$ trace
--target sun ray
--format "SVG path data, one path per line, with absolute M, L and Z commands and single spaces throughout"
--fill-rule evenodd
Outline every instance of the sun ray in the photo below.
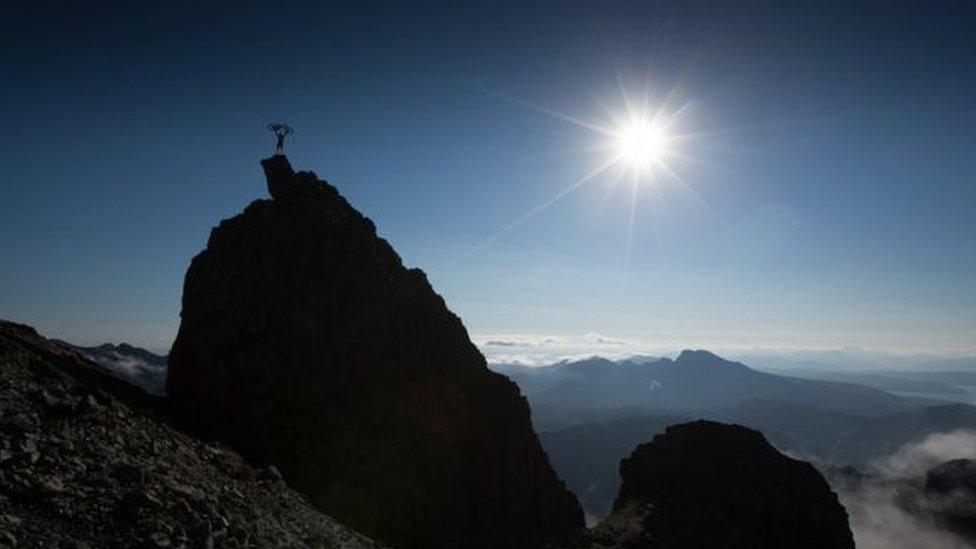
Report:
M 638 179 L 639 175 L 636 171 L 632 173 L 635 180 L 632 185 L 629 210 L 627 230 L 627 236 L 625 248 L 624 265 L 625 271 L 629 271 L 632 251 L 634 230 L 636 215 L 636 208 L 638 196 L 638 191 L 640 187 Z
M 630 97 L 630 94 L 617 67 L 613 63 L 613 70 L 618 89 L 620 93 L 628 119 L 632 119 L 636 115 L 634 107 Z
M 712 213 L 713 211 L 709 205 L 694 188 L 690 185 L 675 171 L 668 164 L 661 164 L 660 169 L 667 173 L 667 175 L 680 184 L 683 190 L 685 190 L 694 200 L 699 207 L 703 210 Z
M 618 170 L 618 174 L 614 177 L 607 183 L 607 187 L 605 192 L 602 197 L 601 202 L 605 203 L 616 189 L 626 177 L 631 175 L 630 171 Z
M 615 126 L 619 126 L 626 123 L 626 118 L 621 116 L 618 111 L 615 110 L 595 93 L 591 92 L 590 93 L 591 98 L 596 105 L 611 119 Z
M 618 162 L 618 158 L 613 158 L 562 189 L 545 201 L 533 208 L 499 231 L 490 236 L 481 242 L 470 248 L 459 256 L 458 261 L 463 260 L 469 257 L 474 253 L 496 241 L 523 223 L 529 220 L 543 211 L 550 206 L 566 196 L 570 194 L 589 181 L 595 178 L 612 166 Z
M 555 119 L 570 123 L 605 135 L 613 135 L 613 130 L 552 109 L 541 106 L 519 99 L 508 94 L 486 88 L 482 88 L 495 96 L 521 106 L 549 116 Z

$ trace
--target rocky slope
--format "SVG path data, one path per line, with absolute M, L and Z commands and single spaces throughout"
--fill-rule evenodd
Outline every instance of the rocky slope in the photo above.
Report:
M 402 546 L 533 547 L 575 533 L 583 524 L 581 508 L 556 476 L 530 425 L 529 407 L 513 382 L 489 369 L 458 318 L 450 312 L 419 269 L 407 269 L 387 242 L 377 237 L 373 223 L 353 209 L 334 188 L 309 172 L 294 173 L 284 155 L 262 161 L 273 200 L 259 200 L 213 230 L 206 249 L 193 260 L 185 279 L 181 327 L 171 352 L 167 388 L 177 414 L 188 428 L 226 442 L 256 462 L 276 465 L 288 480 L 328 513 L 376 537 Z
M 161 401 L 115 378 L 74 350 L 42 338 L 30 327 L 0 321 L 0 547 L 284 547 L 372 547 L 376 544 L 315 510 L 302 496 L 288 488 L 274 470 L 251 468 L 239 455 L 222 446 L 201 442 L 174 430 L 164 420 Z
M 809 464 L 786 457 L 773 448 L 759 432 L 739 426 L 702 421 L 669 426 L 650 442 L 638 446 L 629 457 L 621 461 L 620 472 L 623 482 L 612 514 L 591 533 L 592 547 L 673 548 L 708 547 L 741 548 L 854 548 L 854 543 L 845 511 L 823 477 Z

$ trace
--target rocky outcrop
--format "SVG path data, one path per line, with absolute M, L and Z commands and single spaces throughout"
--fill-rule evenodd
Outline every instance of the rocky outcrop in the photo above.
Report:
M 176 414 L 186 426 L 224 441 L 257 462 L 277 466 L 289 482 L 310 496 L 319 507 L 347 523 L 381 539 L 403 546 L 532 547 L 569 535 L 584 525 L 579 505 L 555 475 L 531 427 L 528 405 L 510 379 L 490 371 L 457 317 L 450 312 L 419 269 L 407 269 L 387 242 L 377 237 L 374 224 L 351 207 L 334 188 L 310 172 L 294 172 L 283 155 L 262 161 L 273 200 L 259 200 L 213 230 L 206 249 L 193 260 L 185 279 L 181 327 L 171 352 L 167 387 Z
M 971 543 L 976 544 L 976 459 L 954 459 L 941 464 L 926 473 L 924 492 L 928 502 L 927 508 L 931 510 L 937 522 L 965 538 Z
M 976 497 L 976 460 L 970 459 L 953 459 L 945 462 L 927 472 L 925 487 L 926 491 L 933 494 L 946 495 L 958 492 L 964 493 L 971 497 Z
M 650 442 L 638 446 L 630 457 L 621 461 L 620 472 L 623 483 L 612 514 L 591 533 L 592 547 L 673 548 L 853 548 L 854 544 L 846 513 L 824 478 L 810 464 L 784 456 L 769 444 L 760 433 L 744 427 L 705 421 L 698 421 L 669 427 Z
M 219 445 L 204 443 L 173 430 L 164 419 L 163 402 L 117 379 L 79 353 L 60 344 L 46 340 L 29 327 L 0 321 L 0 547 L 255 547 L 375 547 L 372 541 L 342 526 L 313 508 L 304 497 L 288 488 L 272 470 L 251 468 L 237 453 Z

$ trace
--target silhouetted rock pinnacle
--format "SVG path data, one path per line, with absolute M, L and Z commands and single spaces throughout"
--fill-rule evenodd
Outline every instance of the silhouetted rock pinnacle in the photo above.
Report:
M 283 154 L 262 160 L 273 200 L 259 200 L 213 230 L 207 248 L 193 260 L 185 279 L 181 327 L 171 353 L 167 386 L 176 414 L 191 428 L 229 443 L 254 461 L 278 466 L 288 483 L 309 495 L 316 504 L 353 527 L 399 546 L 534 547 L 566 536 L 583 527 L 581 507 L 556 476 L 531 427 L 528 406 L 513 382 L 489 369 L 458 318 L 450 312 L 419 269 L 407 269 L 387 242 L 377 237 L 373 223 L 350 206 L 335 189 L 309 172 L 294 172 Z
M 591 535 L 595 540 L 593 547 L 669 548 L 713 547 L 762 549 L 797 548 L 854 548 L 846 512 L 820 473 L 808 463 L 788 458 L 772 447 L 759 432 L 744 427 L 703 421 L 672 425 L 648 443 L 639 445 L 620 465 L 622 485 L 612 513 Z

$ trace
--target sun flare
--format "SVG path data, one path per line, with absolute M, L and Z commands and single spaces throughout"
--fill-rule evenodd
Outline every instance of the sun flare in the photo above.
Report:
M 567 183 L 548 198 L 529 209 L 522 215 L 462 254 L 462 260 L 502 237 L 584 186 L 602 179 L 608 192 L 627 182 L 622 187 L 628 190 L 630 205 L 629 209 L 626 254 L 629 261 L 639 198 L 648 191 L 656 197 L 669 183 L 688 192 L 701 204 L 692 187 L 687 184 L 677 168 L 693 159 L 686 150 L 688 143 L 705 134 L 700 132 L 693 134 L 687 133 L 687 116 L 695 109 L 697 102 L 693 99 L 679 99 L 681 92 L 676 86 L 666 93 L 652 94 L 649 79 L 645 84 L 643 92 L 635 93 L 624 85 L 618 75 L 617 81 L 620 86 L 620 102 L 606 102 L 595 96 L 596 104 L 603 109 L 604 119 L 588 119 L 524 101 L 502 94 L 503 98 L 550 117 L 592 132 L 596 138 L 586 151 L 600 154 L 593 167 L 573 181 Z
M 666 154 L 667 138 L 665 129 L 662 125 L 643 120 L 636 120 L 631 122 L 619 132 L 617 146 L 621 158 L 635 168 L 644 168 L 661 161 Z

